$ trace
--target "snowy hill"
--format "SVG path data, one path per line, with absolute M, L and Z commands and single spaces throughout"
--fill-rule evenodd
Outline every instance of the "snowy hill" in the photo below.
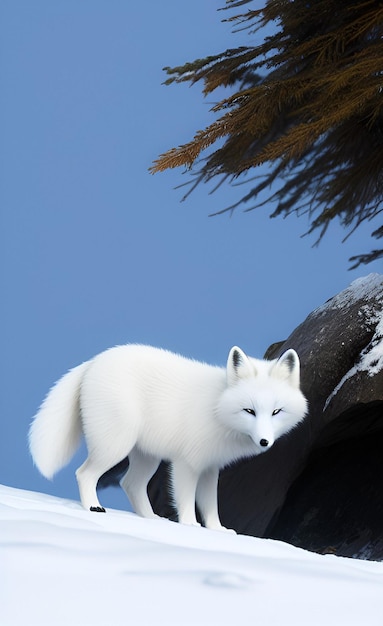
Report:
M 380 626 L 383 622 L 383 563 L 361 561 L 310 553 L 281 542 L 210 531 L 205 529 L 187 527 L 165 520 L 145 520 L 131 513 L 110 510 L 105 514 L 92 514 L 83 510 L 79 503 L 36 493 L 0 486 L 0 539 L 1 549 L 0 622 L 2 626 L 117 626 L 129 624 L 158 625 L 162 624 L 203 626 L 233 624 L 313 626 Z

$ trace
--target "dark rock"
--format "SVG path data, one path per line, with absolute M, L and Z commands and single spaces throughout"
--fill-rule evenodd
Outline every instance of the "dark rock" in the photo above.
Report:
M 339 555 L 366 559 L 383 560 L 383 505 L 382 488 L 383 466 L 383 402 L 374 402 L 364 405 L 357 405 L 335 421 L 340 423 L 340 428 L 327 434 L 328 445 L 319 445 L 312 451 L 302 472 L 289 491 L 284 505 L 278 516 L 266 531 L 264 535 L 291 543 L 321 553 L 331 552 Z

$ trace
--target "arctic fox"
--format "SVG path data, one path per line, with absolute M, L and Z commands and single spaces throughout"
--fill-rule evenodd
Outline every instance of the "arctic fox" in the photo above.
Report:
M 195 361 L 167 351 L 149 346 L 128 344 L 115 347 L 72 369 L 53 386 L 31 424 L 29 435 L 30 450 L 35 463 L 42 474 L 49 479 L 70 460 L 79 445 L 82 433 L 86 441 L 89 456 L 76 473 L 82 505 L 88 510 L 104 512 L 96 493 L 98 478 L 128 455 L 130 467 L 120 483 L 136 512 L 143 517 L 155 517 L 147 492 L 147 485 L 162 460 L 171 462 L 172 492 L 180 523 L 198 525 L 195 510 L 196 502 L 205 527 L 223 530 L 218 514 L 217 489 L 219 470 L 229 463 L 267 451 L 276 440 L 296 426 L 306 415 L 307 403 L 300 389 L 300 365 L 297 353 L 290 348 L 279 359 L 271 361 L 250 358 L 236 345 L 230 350 L 226 368 Z

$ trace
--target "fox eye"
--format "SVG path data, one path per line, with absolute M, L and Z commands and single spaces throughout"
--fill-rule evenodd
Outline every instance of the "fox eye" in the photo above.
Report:
M 276 416 L 278 414 L 282 411 L 282 408 L 278 408 L 280 409 L 274 409 L 272 413 L 272 416 Z
M 254 409 L 248 408 L 244 408 L 243 410 L 252 415 L 255 416 L 255 413 Z

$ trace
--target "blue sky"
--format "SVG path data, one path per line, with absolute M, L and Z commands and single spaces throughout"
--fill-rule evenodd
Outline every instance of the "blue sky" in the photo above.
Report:
M 201 86 L 163 86 L 163 66 L 173 66 L 254 40 L 242 33 L 232 34 L 230 25 L 221 23 L 223 0 L 140 2 L 93 0 L 33 0 L 2 0 L 0 7 L 0 122 L 1 282 L 2 304 L 0 483 L 78 499 L 74 473 L 85 453 L 83 448 L 72 463 L 50 483 L 39 475 L 27 453 L 28 424 L 49 388 L 67 369 L 116 344 L 132 342 L 148 343 L 221 365 L 235 343 L 254 356 L 261 356 L 270 343 L 286 338 L 308 313 L 361 275 L 382 270 L 379 262 L 348 272 L 348 257 L 371 249 L 371 225 L 362 226 L 344 245 L 342 228 L 334 224 L 319 247 L 314 249 L 315 236 L 301 238 L 308 226 L 306 218 L 269 219 L 269 207 L 245 214 L 240 209 L 232 215 L 208 216 L 238 199 L 243 190 L 223 186 L 212 195 L 206 186 L 199 188 L 182 204 L 183 189 L 174 189 L 189 178 L 181 169 L 152 176 L 147 169 L 160 153 L 191 138 L 195 132 L 214 119 L 209 110 L 223 92 L 202 99 Z M 112 488 L 100 495 L 105 506 L 127 507 L 125 496 Z

